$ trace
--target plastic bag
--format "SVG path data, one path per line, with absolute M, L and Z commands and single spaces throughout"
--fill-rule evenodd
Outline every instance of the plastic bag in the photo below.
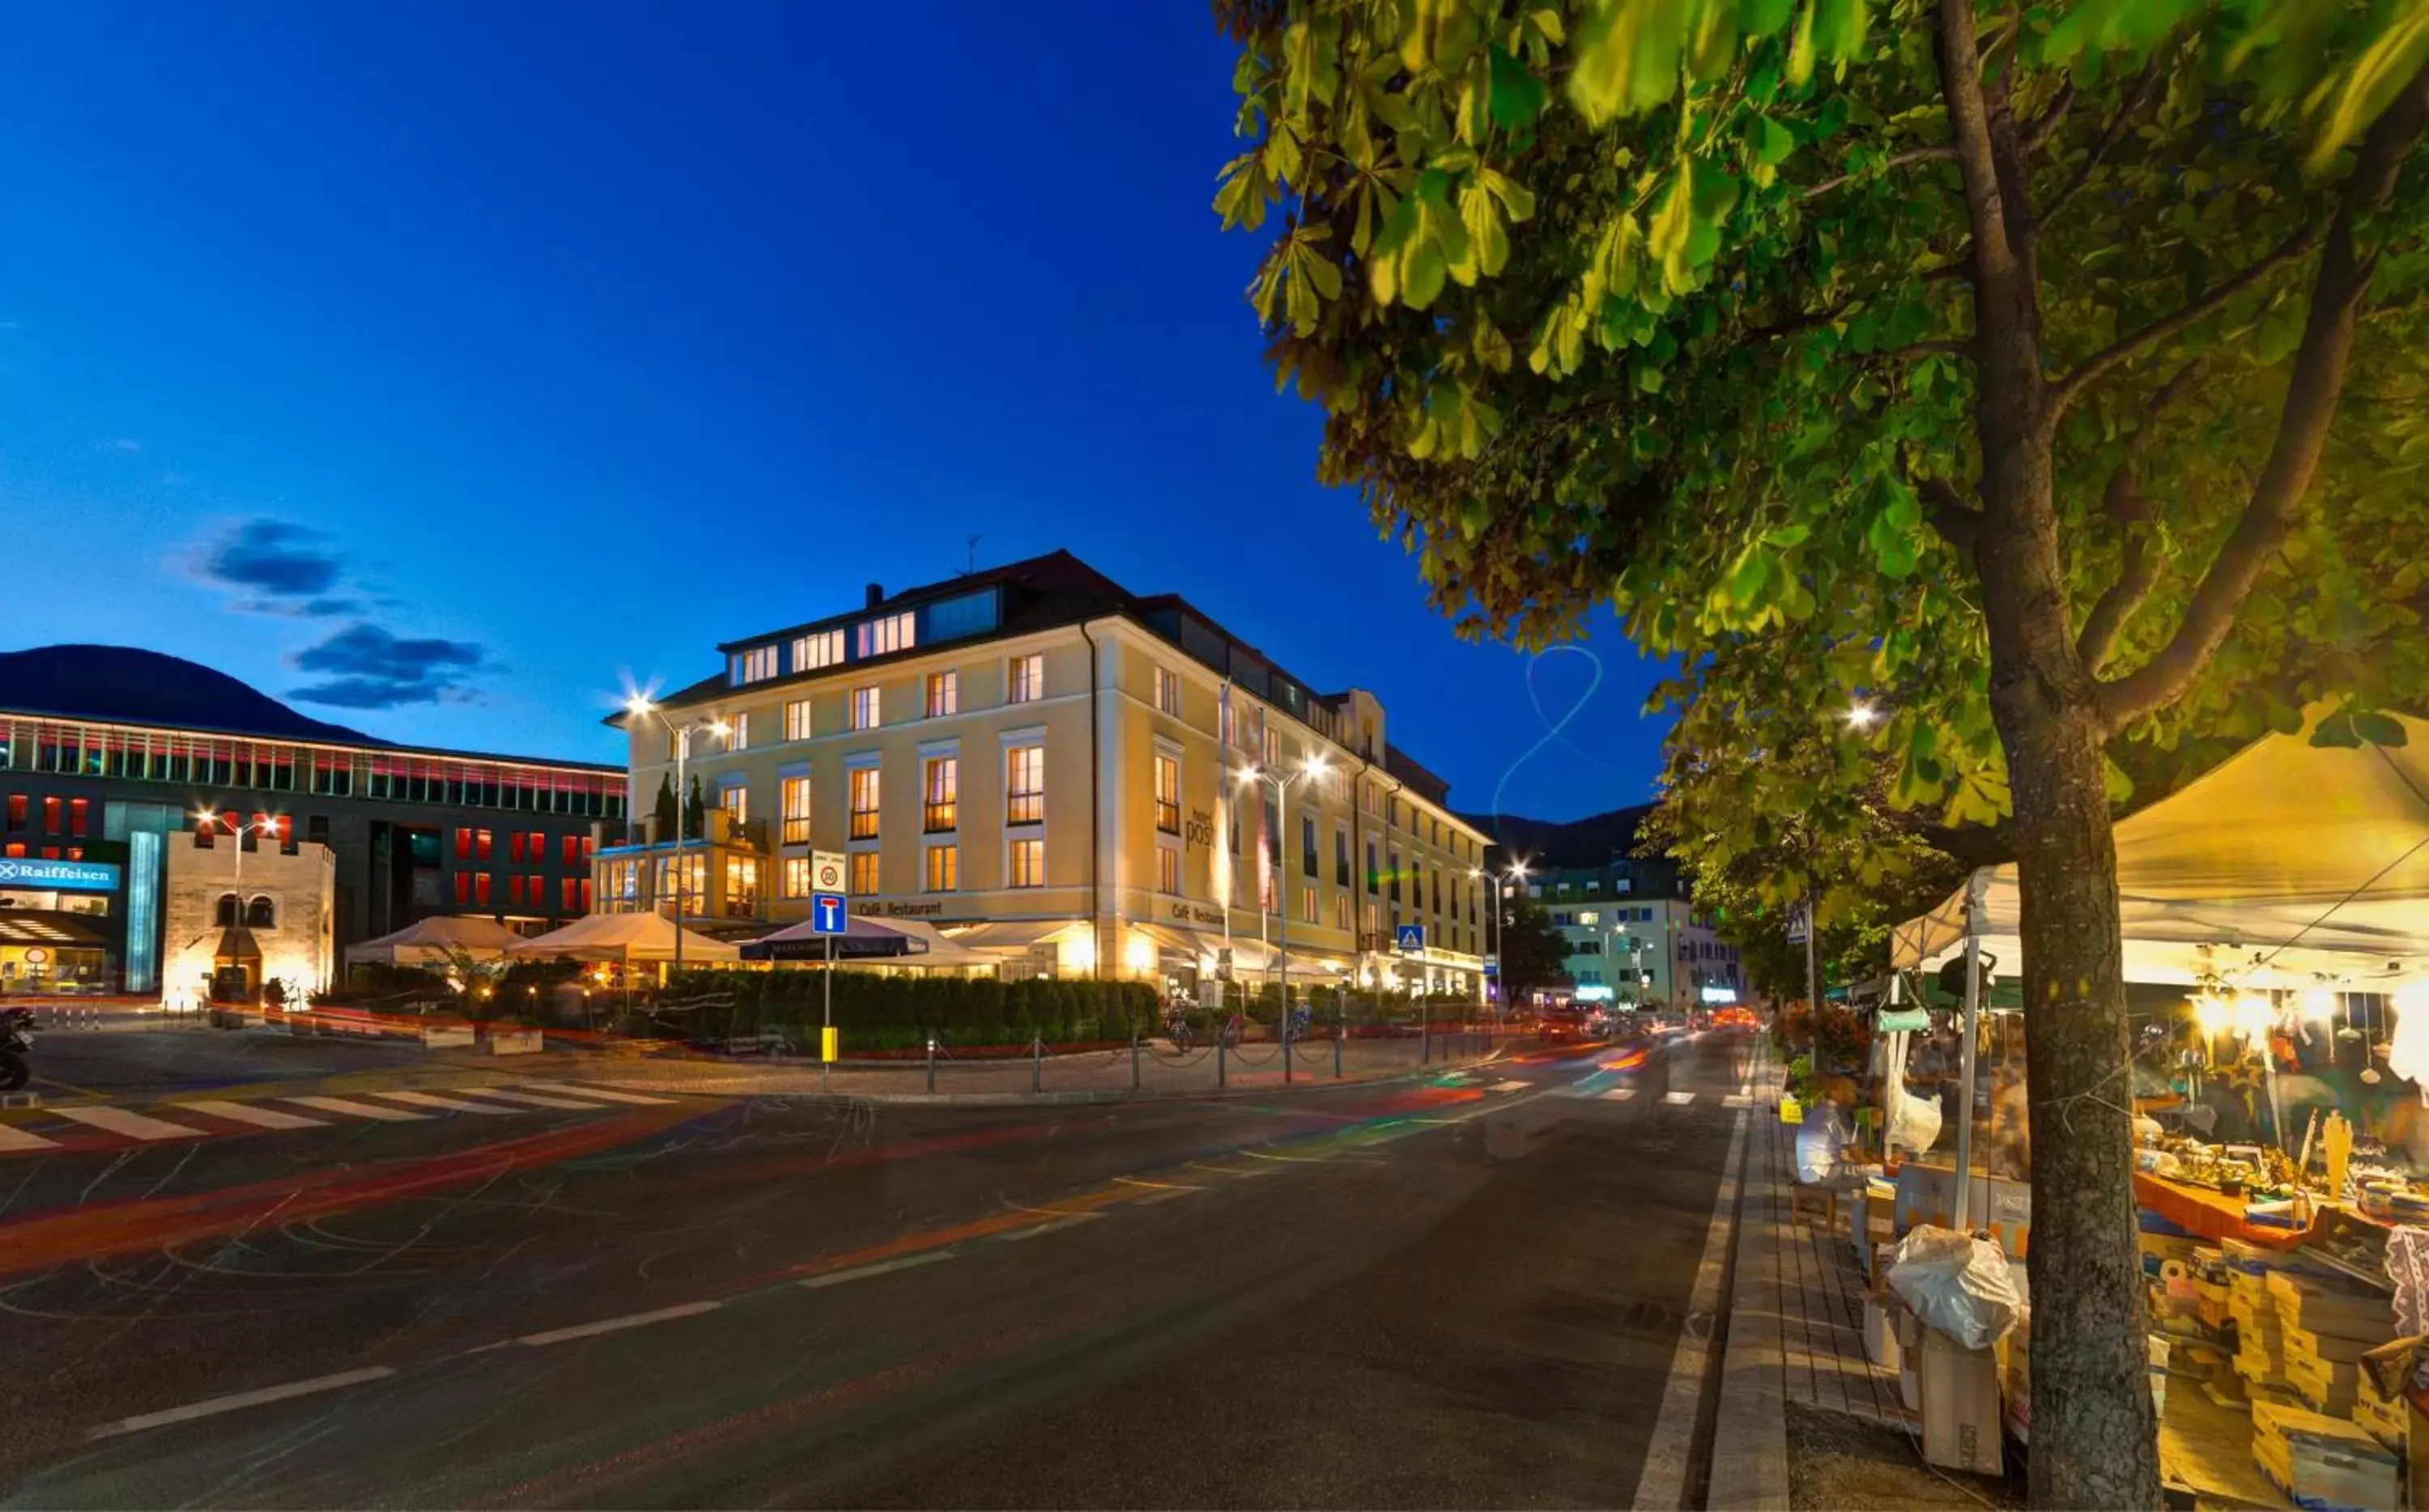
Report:
M 1912 1229 L 1898 1244 L 1886 1279 L 1890 1288 L 1911 1308 L 1921 1322 L 1950 1336 L 1969 1349 L 1986 1348 L 2007 1334 L 2015 1324 L 2021 1303 L 2005 1255 L 1996 1243 L 1925 1224 Z
M 1939 1097 L 1918 1095 L 1892 1082 L 1887 1090 L 1890 1105 L 1886 1133 L 1886 1146 L 1919 1154 L 1931 1148 L 1942 1131 L 1942 1112 Z

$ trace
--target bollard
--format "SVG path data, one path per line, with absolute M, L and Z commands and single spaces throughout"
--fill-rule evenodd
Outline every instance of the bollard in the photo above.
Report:
M 1042 1091 L 1042 1032 L 1033 1032 L 1033 1093 Z
M 935 1090 L 935 1065 L 936 1037 L 933 1033 L 927 1037 L 926 1091 L 933 1094 Z
M 1334 1041 L 1333 1068 L 1336 1080 L 1342 1079 L 1343 1074 L 1344 1046 L 1346 1040 L 1346 1027 L 1337 1026 Z
M 1134 1027 L 1130 1036 L 1131 1065 L 1132 1080 L 1132 1091 L 1138 1091 L 1141 1087 L 1141 1074 L 1138 1031 Z
M 1218 1028 L 1216 1044 L 1217 1082 L 1218 1089 L 1224 1087 L 1227 1083 L 1228 1043 Z

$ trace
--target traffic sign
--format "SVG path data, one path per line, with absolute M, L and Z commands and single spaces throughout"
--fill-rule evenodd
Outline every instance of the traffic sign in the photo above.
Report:
M 1810 933 L 1810 904 L 1799 903 L 1791 909 L 1787 924 L 1787 943 L 1794 945 L 1808 943 Z
M 813 894 L 843 894 L 847 892 L 847 863 L 845 854 L 815 849 L 811 854 L 811 890 Z
M 847 931 L 847 900 L 841 894 L 820 893 L 813 895 L 811 925 L 813 933 L 823 935 L 840 935 Z
M 1425 929 L 1421 924 L 1397 924 L 1396 928 L 1396 951 L 1403 954 L 1421 953 L 1425 947 Z

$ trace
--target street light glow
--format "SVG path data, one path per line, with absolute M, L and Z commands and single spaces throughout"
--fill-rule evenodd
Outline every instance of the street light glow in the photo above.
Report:
M 1327 758 L 1323 752 L 1318 751 L 1310 755 L 1305 762 L 1303 770 L 1313 775 L 1320 775 L 1328 769 Z
M 1876 712 L 1869 703 L 1858 702 L 1848 710 L 1845 717 L 1849 725 L 1859 730 L 1868 729 L 1877 717 Z
M 1257 780 L 1261 774 L 1258 767 L 1251 765 L 1239 769 L 1236 775 L 1236 781 L 1243 785 Z
M 639 716 L 653 713 L 654 706 L 651 699 L 641 693 L 636 691 L 628 696 L 624 703 L 624 707 L 629 715 Z
M 728 722 L 720 718 L 711 722 L 708 727 L 716 735 L 722 739 L 730 736 L 732 727 Z

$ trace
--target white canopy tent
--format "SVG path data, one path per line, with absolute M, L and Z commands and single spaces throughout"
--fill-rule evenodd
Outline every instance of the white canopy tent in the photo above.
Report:
M 401 964 L 443 963 L 462 957 L 483 961 L 500 960 L 510 947 L 521 944 L 523 937 L 495 920 L 482 916 L 436 916 L 421 920 L 403 929 L 347 947 L 344 953 L 347 965 L 372 961 Z
M 881 966 L 947 969 L 996 966 L 1000 955 L 964 947 L 940 933 L 934 925 L 912 919 L 851 916 L 844 936 L 819 934 L 807 920 L 770 932 L 742 945 L 743 958 L 817 964 L 825 958 L 832 940 L 834 964 L 845 966 Z
M 2388 992 L 2429 973 L 2429 721 L 2399 716 L 2405 746 L 2322 747 L 2310 743 L 2322 711 L 2314 711 L 2302 732 L 2265 736 L 2174 795 L 2131 815 L 2114 827 L 2126 981 L 2253 992 L 2325 986 L 2341 991 Z M 1974 1050 L 1984 953 L 2011 974 L 2022 970 L 2021 897 L 2013 863 L 1979 871 L 1941 905 L 1892 932 L 1893 967 L 1934 967 L 1965 953 L 1967 961 L 1955 1210 L 1965 1212 L 1974 1096 Z
M 737 946 L 690 930 L 679 930 L 671 921 L 654 912 L 624 912 L 589 915 L 549 933 L 507 945 L 505 954 L 519 958 L 554 959 L 557 957 L 630 963 L 670 961 L 675 958 L 675 944 L 680 931 L 684 961 L 706 964 L 734 962 L 740 958 Z

